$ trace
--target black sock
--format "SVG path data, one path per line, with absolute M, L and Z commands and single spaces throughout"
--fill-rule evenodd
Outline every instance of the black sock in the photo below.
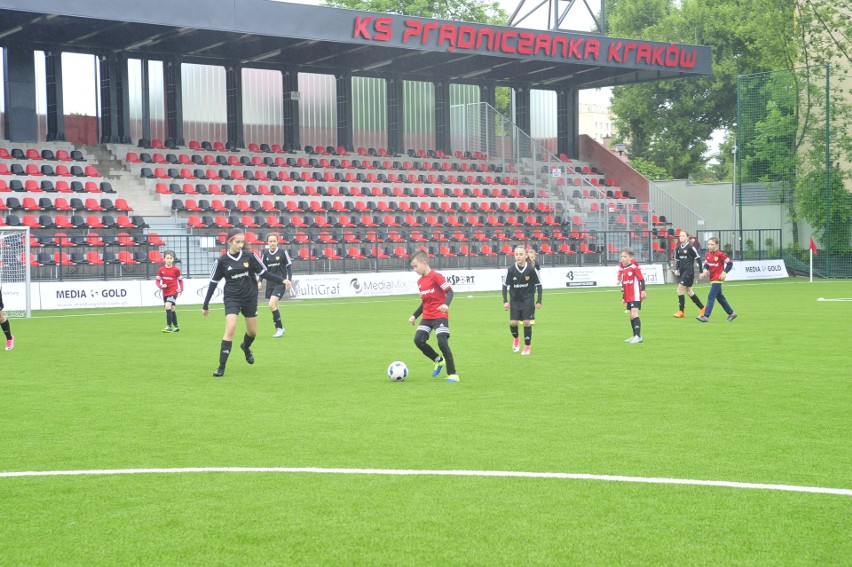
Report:
M 684 311 L 685 307 L 685 298 L 682 294 L 678 296 L 679 307 L 679 311 Z
M 531 344 L 532 334 L 533 329 L 531 325 L 529 326 L 525 326 L 523 327 L 524 331 L 524 344 L 528 346 Z
M 178 324 L 176 312 L 177 311 L 173 310 L 171 312 L 173 326 L 178 328 Z
M 171 312 L 170 310 L 166 310 L 165 312 L 167 324 L 167 326 L 171 326 L 172 325 L 171 320 Z
M 510 330 L 511 334 L 514 338 L 518 338 L 519 336 L 518 327 L 516 326 L 511 326 L 510 324 Z
M 704 309 L 704 305 L 696 294 L 695 294 L 691 296 L 691 299 L 696 306 L 700 309 Z
M 6 322 L 0 323 L 0 324 L 7 340 L 11 340 L 12 337 L 10 329 L 10 323 L 7 318 Z
M 278 329 L 283 328 L 280 310 L 276 309 L 272 313 L 273 320 L 275 328 Z
M 443 356 L 444 362 L 446 366 L 446 371 L 449 376 L 456 373 L 453 354 L 449 346 L 448 340 L 449 336 L 445 333 L 437 334 L 437 342 Z
M 251 345 L 254 341 L 256 337 L 250 336 L 246 333 L 244 336 L 243 343 L 246 349 L 249 349 Z
M 631 325 L 633 332 L 635 336 L 641 336 L 641 324 L 640 319 L 641 318 L 637 317 L 633 319 L 631 319 Z
M 232 341 L 228 341 L 222 340 L 219 357 L 219 363 L 220 367 L 224 367 L 226 365 L 232 346 Z

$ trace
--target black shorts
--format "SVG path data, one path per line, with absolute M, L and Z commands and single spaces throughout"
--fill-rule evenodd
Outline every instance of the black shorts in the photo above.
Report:
M 177 297 L 179 296 L 175 295 L 170 295 L 168 296 L 164 296 L 163 298 L 164 304 L 167 303 L 171 303 L 176 306 Z
M 226 315 L 233 314 L 242 314 L 245 318 L 257 317 L 258 308 L 256 299 L 252 301 L 248 301 L 244 299 L 238 298 L 234 299 L 226 298 L 224 299 L 225 313 Z
M 2 290 L 0 290 L 0 310 L 1 312 L 4 308 L 4 305 L 2 297 Z
M 626 309 L 634 309 L 641 310 L 641 301 L 634 301 L 632 302 L 627 302 L 625 305 Z
M 695 276 L 693 271 L 688 272 L 681 272 L 679 279 L 680 284 L 686 287 L 692 287 L 694 283 Z
M 277 284 L 267 283 L 265 296 L 268 300 L 273 296 L 277 297 L 279 300 L 284 296 L 285 292 L 285 286 L 282 284 Z
M 535 303 L 522 303 L 520 304 L 510 303 L 510 320 L 515 321 L 525 321 L 534 319 L 535 311 Z
M 423 331 L 429 334 L 434 330 L 436 335 L 446 333 L 449 337 L 450 331 L 448 324 L 448 318 L 439 318 L 437 319 L 422 319 L 417 328 L 417 332 Z

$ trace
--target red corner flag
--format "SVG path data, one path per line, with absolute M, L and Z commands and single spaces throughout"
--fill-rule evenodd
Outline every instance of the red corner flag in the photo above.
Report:
M 810 237 L 809 250 L 815 255 L 817 255 L 817 250 L 813 237 L 812 236 Z

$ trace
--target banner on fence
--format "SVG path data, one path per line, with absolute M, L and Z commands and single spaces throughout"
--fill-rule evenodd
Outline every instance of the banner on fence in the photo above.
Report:
M 784 260 L 778 259 L 775 260 L 739 261 L 734 263 L 733 267 L 726 277 L 726 281 L 752 280 L 783 278 L 789 277 Z
M 140 285 L 153 285 L 149 282 L 129 281 L 105 281 L 101 280 L 87 281 L 66 280 L 62 282 L 39 282 L 37 286 L 39 301 L 37 305 L 33 299 L 33 307 L 45 310 L 115 307 L 137 307 L 142 305 Z
M 32 288 L 32 308 L 41 310 L 124 307 L 149 307 L 162 305 L 162 295 L 153 280 L 113 281 L 68 281 L 62 282 L 34 282 Z M 289 299 L 348 298 L 417 294 L 417 276 L 413 271 L 396 272 L 296 275 L 293 279 L 293 290 Z M 540 273 L 545 290 L 617 287 L 617 266 L 580 266 L 576 267 L 543 268 Z M 500 291 L 507 269 L 446 269 L 441 271 L 457 293 Z M 787 277 L 786 268 L 781 260 L 736 263 L 728 279 L 758 279 Z M 206 278 L 184 279 L 184 291 L 178 299 L 178 305 L 202 305 L 210 281 Z M 654 285 L 665 283 L 662 264 L 641 265 L 647 284 Z M 220 281 L 211 301 L 211 305 L 221 305 L 223 285 Z

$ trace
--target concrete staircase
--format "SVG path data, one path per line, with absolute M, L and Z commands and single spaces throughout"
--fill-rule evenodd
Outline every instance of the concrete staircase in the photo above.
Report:
M 116 159 L 107 146 L 98 144 L 99 145 L 85 145 L 79 147 L 90 162 L 95 165 L 106 181 L 112 185 L 117 197 L 125 198 L 133 209 L 133 215 L 142 215 L 150 225 L 149 217 L 169 217 L 170 211 L 163 207 L 158 196 L 148 190 L 142 180 L 125 169 L 122 163 Z

